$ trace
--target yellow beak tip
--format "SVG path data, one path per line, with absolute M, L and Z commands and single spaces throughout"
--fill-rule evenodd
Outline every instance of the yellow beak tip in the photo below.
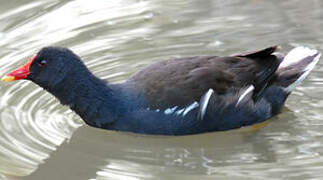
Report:
M 1 81 L 6 82 L 14 81 L 15 79 L 15 77 L 13 76 L 9 76 L 5 75 L 2 79 L 1 77 Z

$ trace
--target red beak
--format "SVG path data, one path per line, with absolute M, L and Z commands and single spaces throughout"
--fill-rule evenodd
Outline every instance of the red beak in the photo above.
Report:
M 36 57 L 36 55 L 34 55 L 26 64 L 19 68 L 5 75 L 1 80 L 1 81 L 8 82 L 22 79 L 26 79 L 30 72 L 29 69 L 31 64 L 32 64 Z

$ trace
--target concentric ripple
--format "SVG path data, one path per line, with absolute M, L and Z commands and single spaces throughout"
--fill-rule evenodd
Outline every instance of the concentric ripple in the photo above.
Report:
M 30 82 L 24 81 L 0 84 L 0 179 L 29 179 L 33 180 L 82 179 L 209 179 L 285 179 L 318 179 L 322 176 L 323 148 L 322 97 L 322 59 L 306 81 L 294 91 L 288 100 L 286 109 L 266 127 L 257 131 L 238 133 L 216 133 L 182 137 L 161 137 L 139 136 L 100 130 L 84 126 L 82 120 L 67 108 L 62 106 L 49 94 Z M 304 1 L 294 0 L 283 1 L 225 0 L 115 0 L 111 1 L 65 0 L 54 0 L 10 1 L 0 0 L 0 76 L 22 65 L 42 47 L 51 45 L 68 47 L 80 55 L 88 67 L 98 76 L 113 82 L 120 82 L 143 67 L 156 61 L 177 57 L 203 55 L 226 55 L 258 49 L 273 45 L 280 44 L 285 52 L 294 46 L 301 45 L 308 46 L 323 51 L 322 2 L 315 0 Z
M 84 0 L 78 1 L 33 1 L 21 4 L 17 7 L 9 7 L 0 14 L 0 46 L 1 50 L 0 75 L 4 74 L 24 63 L 43 46 L 52 45 L 63 45 L 71 48 L 87 59 L 94 59 L 85 63 L 97 74 L 104 78 L 119 78 L 125 74 L 121 72 L 117 73 L 110 72 L 119 65 L 118 58 L 107 55 L 99 57 L 104 52 L 114 47 L 108 44 L 117 44 L 127 43 L 128 38 L 119 38 L 119 36 L 130 36 L 147 31 L 144 29 L 126 33 L 120 32 L 113 38 L 102 38 L 100 34 L 115 30 L 110 26 L 117 23 L 124 27 L 131 20 L 139 22 L 142 17 L 147 19 L 145 11 L 147 2 L 125 1 L 118 1 L 90 3 Z M 0 106 L 0 174 L 19 176 L 25 176 L 37 169 L 64 140 L 68 139 L 77 128 L 83 124 L 79 117 L 65 107 L 64 108 L 49 94 L 29 82 L 16 82 L 5 84 L 1 84 L 0 89 L 1 93 Z M 82 38 L 82 43 L 77 39 Z M 108 8 L 109 13 L 105 13 Z M 132 14 L 140 15 L 139 17 Z

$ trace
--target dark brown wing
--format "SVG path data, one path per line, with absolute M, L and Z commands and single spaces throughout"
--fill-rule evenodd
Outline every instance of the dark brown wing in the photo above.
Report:
M 272 55 L 274 52 L 279 50 L 281 48 L 278 46 L 271 46 L 273 47 L 268 47 L 268 48 L 257 51 L 250 52 L 242 54 L 234 55 L 232 56 L 240 57 L 255 58 L 266 57 Z
M 233 56 L 234 57 L 219 57 L 215 56 L 201 57 L 195 57 L 169 60 L 158 62 L 149 66 L 135 74 L 128 80 L 128 83 L 134 83 L 137 91 L 145 96 L 149 103 L 151 109 L 163 109 L 176 106 L 181 107 L 187 106 L 195 101 L 199 102 L 200 98 L 211 88 L 218 94 L 223 94 L 234 88 L 240 88 L 250 84 L 254 84 L 257 90 L 262 91 L 260 87 L 268 81 L 277 68 L 279 64 L 275 56 L 271 55 L 275 47 L 272 47 L 272 52 L 267 49 L 250 54 Z
M 255 63 L 257 63 L 258 72 L 255 75 L 253 84 L 255 87 L 254 94 L 254 98 L 255 100 L 262 95 L 263 90 L 271 84 L 271 80 L 274 78 L 276 70 L 277 70 L 282 60 L 272 54 L 279 49 L 279 46 L 274 46 L 262 50 L 251 53 L 249 53 L 242 55 L 237 55 L 237 57 L 241 57 L 250 59 L 254 60 Z

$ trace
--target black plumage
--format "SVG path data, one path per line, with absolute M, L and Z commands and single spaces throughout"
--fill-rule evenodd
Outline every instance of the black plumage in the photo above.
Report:
M 175 59 L 157 62 L 147 67 L 130 77 L 126 82 L 118 84 L 110 84 L 93 75 L 86 67 L 78 56 L 68 49 L 57 47 L 45 47 L 30 62 L 30 66 L 24 68 L 29 71 L 25 78 L 37 84 L 55 96 L 63 105 L 67 105 L 81 117 L 88 125 L 105 129 L 125 131 L 148 134 L 178 135 L 191 134 L 215 131 L 227 130 L 262 122 L 278 113 L 290 93 L 289 86 L 305 73 L 304 67 L 314 62 L 319 54 L 311 54 L 291 65 L 280 68 L 283 58 L 273 54 L 278 47 L 272 47 L 252 53 L 224 57 L 210 56 Z M 14 73 L 10 73 L 7 77 L 16 75 Z

